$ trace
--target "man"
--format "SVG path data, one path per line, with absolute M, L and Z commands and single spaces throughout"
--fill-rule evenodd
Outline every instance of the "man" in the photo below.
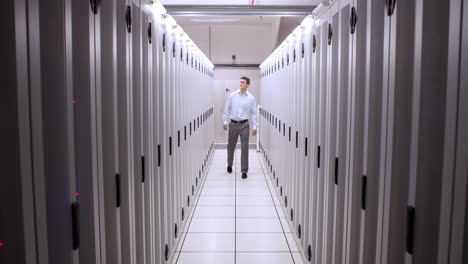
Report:
M 251 120 L 253 128 L 252 135 L 255 136 L 257 132 L 257 123 L 256 102 L 254 97 L 247 91 L 250 84 L 250 79 L 247 77 L 240 77 L 240 89 L 230 94 L 226 104 L 223 117 L 224 125 L 224 130 L 228 130 L 229 125 L 228 152 L 228 163 L 227 172 L 231 174 L 233 165 L 234 151 L 239 135 L 241 139 L 241 167 L 242 179 L 246 179 L 248 170 L 248 155 L 249 133 L 250 129 L 249 120 Z

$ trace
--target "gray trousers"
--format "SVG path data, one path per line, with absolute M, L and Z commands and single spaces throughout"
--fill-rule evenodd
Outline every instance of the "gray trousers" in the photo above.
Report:
M 248 159 L 249 137 L 250 127 L 249 122 L 241 123 L 243 124 L 230 122 L 229 125 L 228 149 L 227 147 L 228 155 L 228 166 L 231 167 L 233 166 L 234 153 L 239 135 L 241 139 L 241 173 L 248 173 Z

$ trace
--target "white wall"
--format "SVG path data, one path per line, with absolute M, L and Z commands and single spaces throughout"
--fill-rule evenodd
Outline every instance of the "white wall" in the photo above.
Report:
M 242 64 L 261 64 L 272 51 L 273 47 L 276 42 L 277 35 L 272 31 L 272 24 L 246 25 L 231 25 L 227 24 L 217 25 L 190 23 L 182 22 L 181 25 L 184 30 L 197 45 L 210 59 L 215 64 L 232 64 L 232 55 L 235 54 L 237 58 L 235 63 Z
M 223 114 L 224 108 L 228 94 L 231 92 L 239 89 L 239 81 L 240 77 L 245 76 L 249 77 L 251 81 L 249 88 L 249 92 L 256 98 L 257 104 L 260 104 L 259 100 L 260 82 L 260 73 L 258 69 L 249 69 L 227 68 L 215 69 L 214 73 L 213 92 L 214 101 L 215 101 L 214 107 L 215 129 L 215 139 L 217 143 L 227 143 L 228 132 L 223 130 Z M 255 144 L 256 138 L 250 134 L 250 142 Z M 229 88 L 229 92 L 225 90 Z
M 246 25 L 241 26 L 221 25 L 219 26 L 211 26 L 211 33 L 212 42 L 211 53 L 211 60 L 214 64 L 223 63 L 232 64 L 232 55 L 235 54 L 237 58 L 235 63 L 246 64 L 261 64 L 271 52 L 272 42 L 272 33 L 271 26 L 261 25 L 254 26 Z

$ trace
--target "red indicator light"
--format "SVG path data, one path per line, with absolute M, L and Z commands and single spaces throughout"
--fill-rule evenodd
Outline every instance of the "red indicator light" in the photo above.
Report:
M 75 104 L 77 103 L 77 100 L 74 100 L 72 101 L 74 105 Z
M 75 195 L 78 196 L 81 194 L 78 192 L 76 192 Z
M 3 247 L 4 245 L 4 243 L 0 242 L 0 247 Z

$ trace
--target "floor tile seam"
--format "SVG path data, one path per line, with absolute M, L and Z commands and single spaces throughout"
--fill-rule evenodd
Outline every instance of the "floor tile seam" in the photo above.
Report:
M 271 233 L 280 234 L 284 233 L 288 234 L 288 233 L 292 234 L 292 232 L 274 231 L 239 231 L 236 233 L 240 233 L 244 234 L 247 233 L 258 234 L 262 234 Z M 189 233 L 206 234 L 223 233 L 225 234 L 230 233 L 235 234 L 236 232 L 215 231 L 204 231 L 196 232 L 190 231 L 192 232 L 187 232 L 187 234 Z
M 271 250 L 272 251 L 266 250 L 253 250 L 251 251 L 247 250 L 244 250 L 236 252 L 239 253 L 289 253 L 289 251 L 282 251 L 284 250 L 279 251 L 275 251 Z M 223 251 L 207 251 L 203 250 L 205 251 L 179 251 L 179 253 L 237 253 L 233 251 L 221 250 Z
M 234 216 L 230 217 L 222 216 L 194 216 L 190 218 L 205 219 L 218 218 L 216 219 L 223 218 L 229 218 L 250 219 L 254 219 L 259 218 L 261 217 L 251 216 Z M 278 217 L 274 216 L 262 216 L 261 218 L 267 219 L 276 218 Z
M 290 255 L 293 261 L 293 264 L 295 264 L 295 260 L 291 250 L 291 247 L 287 238 L 286 233 L 284 229 L 283 224 L 279 215 L 278 209 L 276 203 L 275 205 L 275 209 L 277 213 L 279 222 L 280 222 L 281 228 L 283 231 L 284 237 L 288 246 L 290 253 Z M 260 159 L 262 171 L 266 181 L 267 181 L 267 176 L 265 172 L 263 161 L 261 159 L 259 152 L 257 152 L 257 158 Z M 269 185 L 269 190 L 272 195 L 272 191 Z M 271 197 L 274 203 L 274 201 L 273 194 Z M 281 210 L 283 209 L 281 208 L 280 208 Z
M 236 252 L 228 250 L 192 250 L 190 251 L 179 251 L 179 253 L 289 253 L 289 251 L 285 250 L 240 250 Z
M 269 197 L 272 195 L 240 195 L 243 196 L 249 196 L 256 197 L 254 196 L 261 197 Z M 194 197 L 201 196 L 236 196 L 234 195 L 197 195 Z M 273 195 L 273 197 L 280 197 L 277 195 Z
M 212 161 L 216 153 L 216 151 L 215 149 L 213 154 L 212 154 L 208 164 L 207 171 L 207 175 L 211 167 Z M 195 212 L 197 208 L 200 196 L 195 196 L 196 200 L 196 202 L 194 205 L 193 211 L 191 213 L 192 216 Z M 185 245 L 185 240 L 187 236 L 188 233 L 189 232 L 187 232 L 184 237 L 180 248 L 183 249 L 184 243 Z M 190 222 L 188 223 L 187 230 L 188 231 L 190 230 L 191 222 L 192 224 L 193 217 L 191 217 L 190 218 Z M 206 180 L 206 176 L 203 180 L 203 185 L 201 185 L 201 188 L 200 193 L 202 190 Z M 175 264 L 177 264 L 180 256 L 180 251 L 175 262 Z
M 239 207 L 275 207 L 272 205 L 238 205 L 236 206 Z M 233 207 L 237 205 L 197 205 L 203 207 L 228 207 L 232 206 Z M 279 217 L 282 218 L 286 218 L 284 217 Z
M 237 178 L 236 174 L 238 166 L 235 166 L 234 175 L 234 185 L 235 195 L 234 202 L 235 204 L 234 213 L 235 218 L 234 223 L 234 264 L 237 264 L 237 257 L 236 259 L 237 251 Z M 234 151 L 233 155 L 234 157 L 234 161 L 236 161 L 236 156 Z

